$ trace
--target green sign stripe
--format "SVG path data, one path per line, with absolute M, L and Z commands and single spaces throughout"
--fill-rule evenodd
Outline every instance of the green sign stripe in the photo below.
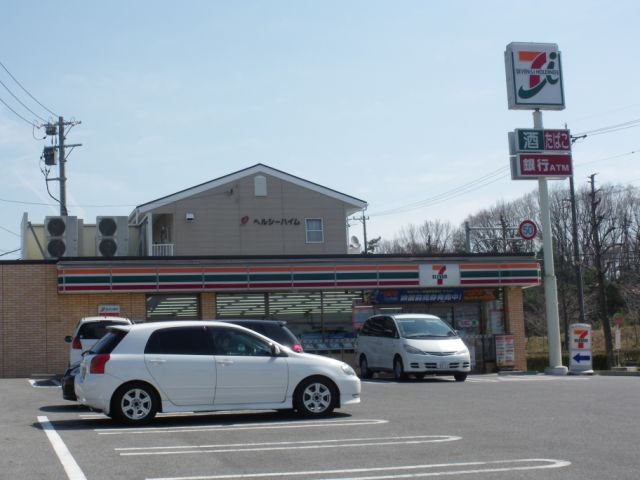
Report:
M 272 273 L 266 274 L 249 274 L 248 278 L 250 282 L 273 281 L 291 281 L 291 275 L 287 273 L 283 274 L 276 274 Z
M 350 272 L 346 273 L 336 273 L 336 280 L 345 280 L 349 279 L 353 280 L 357 279 L 364 280 L 377 280 L 377 272 L 369 273 L 363 273 Z
M 500 274 L 501 277 L 539 277 L 539 270 L 512 270 L 510 271 L 501 271 Z
M 198 282 L 202 282 L 203 278 L 202 275 L 159 275 L 159 282 L 164 283 L 178 283 L 191 282 L 189 283 Z
M 331 281 L 334 280 L 334 273 L 333 272 L 329 273 L 297 273 L 293 275 L 293 281 L 314 281 L 327 280 Z
M 243 282 L 247 282 L 248 275 L 245 273 L 240 274 L 226 274 L 204 275 L 204 282 L 228 282 L 232 283 Z
M 81 276 L 83 277 L 75 276 L 67 276 L 63 277 L 59 277 L 58 282 L 60 285 L 61 283 L 68 284 L 83 284 L 88 283 L 92 284 L 96 283 L 99 284 L 104 283 L 109 284 L 111 280 L 111 276 Z
M 493 270 L 487 271 L 460 271 L 460 277 L 465 279 L 472 278 L 488 278 L 492 277 L 498 279 L 500 276 L 500 272 Z
M 379 279 L 419 279 L 419 272 L 415 272 L 379 272 Z
M 111 283 L 115 284 L 118 283 L 133 283 L 131 284 L 140 283 L 146 283 L 153 284 L 157 283 L 157 275 L 134 275 L 130 276 L 111 276 Z

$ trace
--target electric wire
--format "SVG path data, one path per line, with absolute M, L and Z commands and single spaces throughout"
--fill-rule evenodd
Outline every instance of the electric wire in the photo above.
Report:
M 21 248 L 18 248 L 13 250 L 4 252 L 5 253 L 0 254 L 0 257 L 11 254 L 17 252 L 21 250 Z
M 2 62 L 0 62 L 0 65 L 14 81 L 23 91 L 39 105 L 50 113 L 55 117 L 59 117 L 59 116 L 40 102 L 16 79 Z
M 17 112 L 1 98 L 0 97 L 0 102 L 2 103 L 12 112 L 18 117 L 33 127 L 38 128 L 37 124 L 28 120 Z
M 33 115 L 38 118 L 44 122 L 46 122 L 46 119 L 45 119 L 32 110 L 19 99 L 9 88 L 5 83 L 0 80 L 0 83 L 15 100 Z
M 21 235 L 14 232 L 2 226 L 0 226 L 0 229 L 5 231 L 18 237 L 22 236 Z

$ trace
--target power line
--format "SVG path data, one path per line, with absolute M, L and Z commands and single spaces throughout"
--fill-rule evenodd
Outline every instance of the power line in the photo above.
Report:
M 36 113 L 32 110 L 19 99 L 9 88 L 5 83 L 0 80 L 0 83 L 15 100 L 27 110 L 32 114 L 44 122 L 47 120 L 45 119 Z
M 490 184 L 503 179 L 509 167 L 502 167 L 497 170 L 447 191 L 414 203 L 375 213 L 370 213 L 371 216 L 383 216 L 426 207 L 466 194 L 484 187 Z
M 35 123 L 28 120 L 18 113 L 1 98 L 0 97 L 0 102 L 4 104 L 8 109 L 25 122 L 32 126 L 37 128 L 37 126 Z
M 22 236 L 4 227 L 0 226 L 0 229 L 5 231 L 18 237 Z
M 11 251 L 7 251 L 1 254 L 0 253 L 0 257 L 13 253 L 17 252 L 21 250 L 21 248 L 18 248 Z
M 11 73 L 1 61 L 0 65 L 21 89 L 31 98 L 43 108 L 56 117 L 60 116 L 58 115 L 51 110 L 45 106 L 39 101 L 20 83 Z
M 124 204 L 102 205 L 88 205 L 72 204 L 71 207 L 82 208 L 113 208 L 130 207 L 134 207 L 138 205 L 132 204 Z M 28 205 L 30 205 L 56 207 L 59 205 L 41 202 L 30 202 L 15 200 L 0 198 L 0 202 Z

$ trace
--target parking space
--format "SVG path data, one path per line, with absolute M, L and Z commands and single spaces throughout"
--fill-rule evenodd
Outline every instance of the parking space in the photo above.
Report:
M 539 427 L 524 418 L 524 407 L 539 417 L 537 403 L 547 400 L 552 391 L 560 400 L 613 386 L 625 381 L 630 385 L 636 379 L 608 379 L 587 377 L 501 376 L 471 376 L 464 384 L 441 378 L 399 383 L 383 380 L 363 382 L 363 401 L 361 405 L 338 411 L 328 418 L 316 420 L 303 419 L 294 414 L 274 411 L 160 415 L 149 426 L 132 428 L 116 424 L 106 417 L 62 400 L 60 389 L 21 381 L 19 396 L 38 398 L 22 414 L 31 414 L 32 441 L 15 453 L 41 471 L 40 478 L 97 479 L 258 479 L 383 479 L 437 477 L 476 478 L 526 478 L 587 478 L 589 454 L 568 446 L 557 448 L 567 432 L 549 430 L 553 424 L 565 424 L 566 418 L 551 422 L 541 417 Z M 497 399 L 524 402 L 520 405 L 497 405 Z

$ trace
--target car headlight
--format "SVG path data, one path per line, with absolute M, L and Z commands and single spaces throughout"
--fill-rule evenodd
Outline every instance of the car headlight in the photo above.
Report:
M 351 375 L 355 376 L 356 374 L 356 373 L 352 367 L 346 364 L 342 364 L 341 367 L 342 371 L 347 375 Z
M 469 353 L 468 349 L 462 349 L 464 350 L 460 350 L 454 353 L 457 355 L 461 355 L 464 354 L 469 355 Z
M 418 354 L 422 355 L 426 353 L 417 348 L 407 344 L 404 344 L 403 346 L 406 352 L 412 354 Z

